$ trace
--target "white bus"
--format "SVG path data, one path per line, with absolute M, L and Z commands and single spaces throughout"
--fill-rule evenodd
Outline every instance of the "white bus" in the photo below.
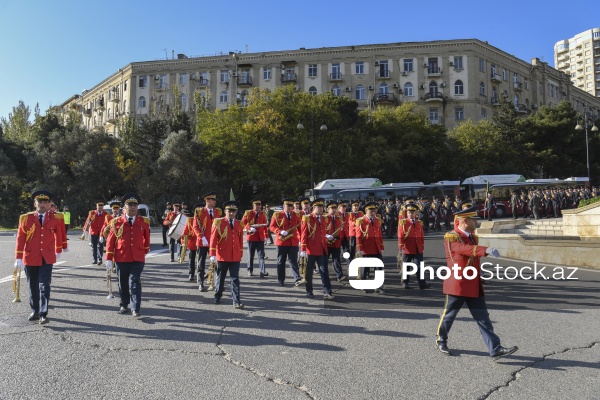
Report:
M 309 189 L 305 191 L 305 196 L 312 200 L 316 198 L 323 198 L 327 200 L 332 198 L 333 195 L 341 190 L 349 189 L 364 188 L 378 187 L 382 185 L 381 179 L 373 178 L 353 178 L 349 179 L 328 179 L 318 183 L 313 190 Z

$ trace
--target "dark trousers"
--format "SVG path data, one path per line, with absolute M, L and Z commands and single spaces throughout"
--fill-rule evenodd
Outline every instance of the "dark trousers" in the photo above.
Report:
M 357 244 L 355 236 L 351 236 L 349 240 L 350 258 L 348 260 L 349 264 L 355 257 Z
M 200 282 L 204 282 L 205 269 L 206 261 L 209 249 L 209 247 L 199 247 L 197 251 L 198 253 L 198 271 Z
M 261 273 L 266 273 L 264 258 L 264 241 L 248 241 L 248 253 L 249 257 L 248 262 L 248 269 L 251 273 L 253 271 L 254 263 L 254 256 L 257 251 L 258 253 L 258 259 L 259 269 Z
M 271 230 L 269 228 L 268 233 L 269 240 L 271 245 L 274 243 Z
M 410 262 L 416 264 L 417 266 L 416 278 L 420 287 L 424 287 L 426 284 L 426 280 L 420 280 L 420 264 L 423 260 L 423 254 L 403 254 L 403 262 Z M 405 280 L 401 281 L 403 285 L 409 285 L 410 276 L 407 276 Z
M 188 273 L 193 276 L 195 274 L 196 268 L 196 256 L 197 250 L 189 250 L 189 268 Z
M 240 262 L 228 262 L 218 261 L 217 265 L 217 271 L 218 277 L 216 285 L 215 296 L 216 299 L 220 299 L 224 289 L 225 281 L 228 271 L 230 276 L 230 282 L 231 292 L 233 303 L 240 303 L 240 295 L 239 274 Z
M 286 275 L 286 261 L 290 260 L 289 261 L 294 279 L 294 281 L 302 280 L 299 273 L 298 254 L 299 250 L 297 246 L 277 246 L 277 277 L 279 283 L 284 283 Z
M 492 210 L 494 209 L 490 208 L 488 208 L 486 209 L 488 220 L 488 221 L 492 221 Z
M 168 226 L 163 225 L 162 227 L 162 231 L 163 245 L 167 245 L 168 244 L 167 239 L 167 235 L 169 228 Z
M 341 264 L 341 248 L 337 248 L 329 247 L 328 250 L 329 253 L 328 258 L 329 261 L 329 257 L 332 258 L 332 262 L 334 270 L 336 274 L 336 277 L 339 278 L 343 277 L 343 272 Z
M 131 303 L 131 309 L 139 313 L 140 309 L 142 292 L 141 277 L 145 262 L 115 262 L 119 281 L 120 306 L 127 308 Z
M 321 255 L 317 256 L 311 255 L 307 255 L 306 280 L 306 293 L 313 293 L 313 276 L 312 272 L 316 265 L 318 268 L 323 286 L 323 291 L 327 294 L 332 292 L 330 279 L 329 277 L 327 265 L 328 257 L 327 255 Z
M 96 261 L 102 261 L 103 255 L 103 243 L 99 242 L 100 235 L 90 235 L 92 246 L 92 251 L 93 259 Z
M 518 218 L 518 208 L 516 207 L 515 207 L 511 208 L 511 209 L 513 216 L 513 218 L 516 219 Z
M 454 320 L 462 306 L 466 303 L 470 311 L 473 318 L 478 324 L 481 334 L 488 348 L 489 354 L 492 355 L 500 348 L 500 339 L 494 332 L 492 323 L 490 319 L 484 296 L 475 298 L 447 295 L 446 300 L 446 304 L 442 315 L 440 321 L 437 334 L 438 338 L 436 344 L 447 344 L 448 336 Z
M 171 238 L 169 244 L 171 259 L 172 260 L 176 259 L 175 258 L 175 255 L 177 255 L 180 253 L 178 252 L 179 246 L 179 241 L 176 240 Z
M 65 224 L 65 232 L 69 232 L 68 231 L 70 224 Z
M 360 268 L 360 275 L 363 280 L 369 279 L 369 270 L 372 268 Z M 363 257 L 368 258 L 378 258 L 381 260 L 383 260 L 382 254 L 378 253 L 376 254 L 363 254 Z M 382 270 L 381 266 L 376 268 L 376 270 Z M 383 290 L 383 285 L 379 288 Z
M 341 243 L 341 248 L 342 254 L 346 252 L 348 252 L 350 255 L 350 242 L 348 238 L 344 238 Z M 349 266 L 351 260 L 348 257 L 347 262 L 347 266 Z
M 30 309 L 34 312 L 39 313 L 40 316 L 47 316 L 51 288 L 50 288 L 53 264 L 48 264 L 42 259 L 42 266 L 24 266 L 28 284 Z

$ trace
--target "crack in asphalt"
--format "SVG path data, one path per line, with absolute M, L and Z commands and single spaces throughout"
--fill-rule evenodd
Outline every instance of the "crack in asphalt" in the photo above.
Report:
M 510 385 L 518 380 L 522 376 L 521 373 L 523 370 L 531 368 L 547 360 L 547 358 L 552 356 L 566 353 L 573 350 L 581 350 L 590 349 L 599 344 L 600 344 L 599 340 L 588 345 L 579 347 L 574 347 L 568 348 L 558 351 L 553 352 L 542 356 L 539 360 L 534 361 L 528 365 L 524 366 L 521 368 L 511 373 L 511 378 L 504 383 L 493 388 L 482 396 L 478 397 L 478 400 L 484 400 L 489 398 L 493 394 L 498 392 L 502 389 L 510 387 Z
M 290 381 L 284 380 L 284 379 L 272 376 L 267 373 L 262 372 L 255 368 L 249 366 L 240 361 L 234 360 L 228 352 L 224 348 L 221 342 L 226 326 L 221 327 L 221 333 L 215 346 L 220 350 L 220 356 L 224 358 L 228 362 L 247 371 L 248 371 L 255 375 L 268 381 L 279 385 L 291 387 L 300 391 L 311 400 L 315 400 L 318 398 L 311 393 L 307 387 L 303 385 L 298 385 Z

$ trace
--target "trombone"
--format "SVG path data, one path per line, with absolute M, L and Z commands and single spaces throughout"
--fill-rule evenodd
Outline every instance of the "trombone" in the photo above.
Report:
M 307 260 L 307 256 L 302 256 L 304 257 L 300 257 L 299 264 L 299 269 L 300 275 L 302 279 L 300 283 L 303 284 L 307 283 L 306 278 Z
M 11 302 L 16 303 L 21 302 L 20 295 L 21 270 L 17 267 L 15 266 L 14 270 L 13 271 L 13 276 L 12 291 L 15 295 L 15 299 Z
M 107 276 L 106 274 L 107 282 L 107 286 L 108 294 L 107 299 L 111 299 L 114 297 L 112 291 L 112 283 L 111 276 L 112 268 L 108 269 L 107 270 Z

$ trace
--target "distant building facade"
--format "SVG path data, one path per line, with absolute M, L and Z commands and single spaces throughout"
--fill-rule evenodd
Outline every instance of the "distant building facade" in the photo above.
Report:
M 569 39 L 562 40 L 556 43 L 554 47 L 554 64 L 556 68 L 569 76 L 574 86 L 594 96 L 600 96 L 600 28 L 594 28 L 580 33 Z

